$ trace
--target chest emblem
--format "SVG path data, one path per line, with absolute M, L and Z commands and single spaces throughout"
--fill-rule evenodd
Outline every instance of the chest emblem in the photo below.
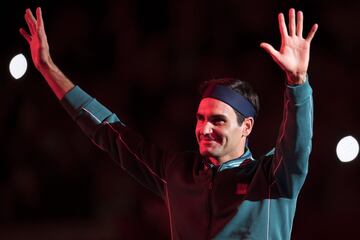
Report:
M 235 194 L 238 195 L 246 195 L 248 191 L 248 184 L 242 183 L 237 183 L 236 188 Z

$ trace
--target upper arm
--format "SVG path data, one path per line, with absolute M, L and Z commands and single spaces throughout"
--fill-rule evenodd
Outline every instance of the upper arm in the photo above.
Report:
M 166 162 L 170 159 L 170 154 L 155 146 L 144 141 L 141 136 L 132 131 L 121 122 L 117 116 L 96 100 L 83 91 L 78 87 L 76 87 L 66 95 L 62 101 L 62 103 L 67 111 L 87 136 L 100 148 L 108 153 L 112 159 L 116 161 L 126 172 L 147 187 L 158 194 L 162 195 L 163 189 Z

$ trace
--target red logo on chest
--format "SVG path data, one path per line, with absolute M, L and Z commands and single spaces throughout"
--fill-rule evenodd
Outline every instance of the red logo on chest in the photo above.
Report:
M 248 184 L 242 183 L 237 183 L 236 188 L 236 195 L 246 195 L 248 191 Z

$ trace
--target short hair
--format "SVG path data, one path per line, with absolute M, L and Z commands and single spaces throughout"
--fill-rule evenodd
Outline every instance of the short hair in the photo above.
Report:
M 235 78 L 221 78 L 219 79 L 213 79 L 203 82 L 200 86 L 200 91 L 201 95 L 210 87 L 216 85 L 221 85 L 226 86 L 237 92 L 247 99 L 253 106 L 254 107 L 256 112 L 257 117 L 260 109 L 259 100 L 259 98 L 257 94 L 249 83 Z M 236 114 L 237 118 L 238 124 L 241 125 L 245 118 L 245 116 L 233 108 Z

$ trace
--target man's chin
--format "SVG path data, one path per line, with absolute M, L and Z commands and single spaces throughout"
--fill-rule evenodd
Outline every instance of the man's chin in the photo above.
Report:
M 216 157 L 216 156 L 215 152 L 209 149 L 200 149 L 200 151 L 199 151 L 201 156 L 206 157 Z

